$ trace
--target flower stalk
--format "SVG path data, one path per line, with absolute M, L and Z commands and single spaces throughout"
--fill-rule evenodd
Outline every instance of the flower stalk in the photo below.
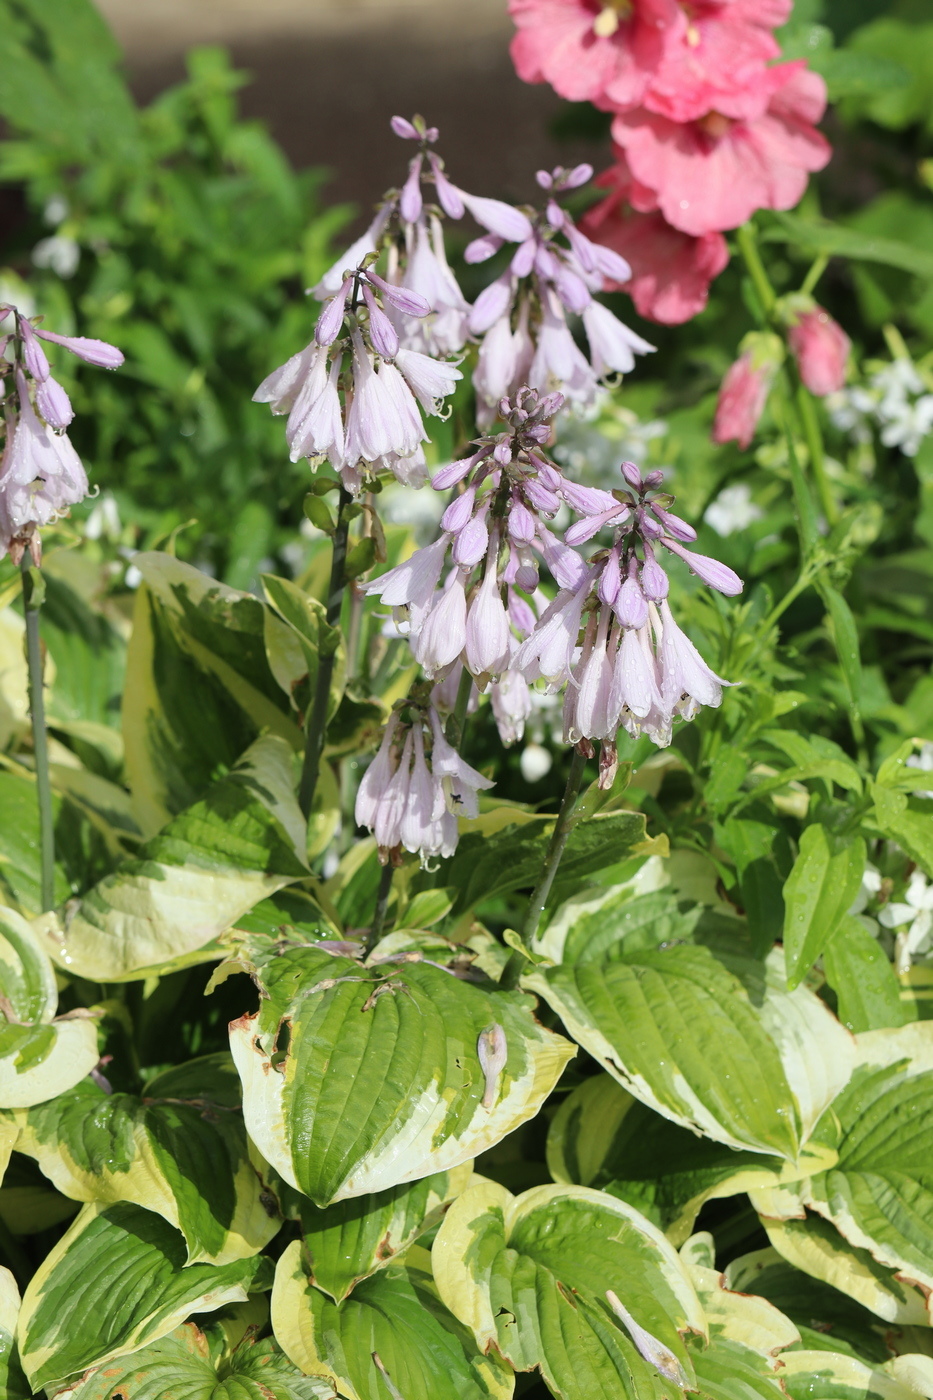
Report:
M 38 617 L 45 593 L 45 582 L 39 570 L 31 564 L 27 552 L 22 559 L 22 578 L 25 622 L 29 704 L 32 729 L 40 832 L 41 882 L 41 912 L 51 910 L 55 905 L 54 882 L 55 851 L 54 846 L 54 827 L 47 736 L 44 705 L 44 667 Z
M 527 948 L 535 935 L 561 861 L 572 827 L 573 814 L 582 785 L 587 758 L 588 745 L 579 744 L 575 747 L 565 790 L 540 877 L 531 897 L 521 931 L 522 940 Z M 526 960 L 522 952 L 515 950 L 505 966 L 499 985 L 508 990 L 517 985 Z
M 325 653 L 322 650 L 319 660 L 314 694 L 305 729 L 305 752 L 299 788 L 299 807 L 306 820 L 310 818 L 319 776 L 326 731 L 329 699 L 336 657 L 336 644 Z M 352 500 L 351 492 L 341 485 L 338 503 L 336 527 L 334 531 L 331 571 L 326 608 L 326 619 L 329 627 L 336 629 L 340 622 L 344 590 L 347 582 L 345 572 L 349 527 L 348 508 Z

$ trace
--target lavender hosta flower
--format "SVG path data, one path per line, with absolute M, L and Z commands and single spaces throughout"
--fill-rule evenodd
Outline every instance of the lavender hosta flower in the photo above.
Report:
M 490 698 L 495 721 L 501 742 L 508 747 L 522 739 L 526 724 L 532 712 L 532 700 L 528 683 L 520 672 L 507 668 L 490 687 Z
M 458 839 L 457 816 L 475 817 L 478 813 L 477 792 L 493 784 L 465 763 L 445 738 L 437 710 L 433 705 L 412 703 L 408 704 L 409 718 L 406 722 L 398 712 L 389 719 L 378 753 L 360 783 L 355 806 L 355 821 L 373 832 L 382 862 L 399 863 L 402 848 L 420 856 L 423 865 L 435 857 L 453 855 Z
M 553 194 L 574 188 L 591 177 L 592 168 L 584 165 L 571 171 L 538 172 L 538 183 L 551 193 L 545 210 L 523 224 L 478 219 L 490 232 L 469 244 L 465 256 L 470 263 L 484 262 L 508 241 L 519 244 L 506 270 L 480 294 L 470 314 L 470 331 L 491 340 L 490 348 L 481 350 L 474 383 L 480 403 L 480 421 L 487 421 L 498 396 L 514 392 L 523 381 L 542 392 L 558 389 L 570 402 L 586 408 L 595 402 L 601 379 L 631 370 L 637 354 L 650 353 L 654 347 L 624 325 L 594 297 L 610 281 L 625 281 L 631 274 L 627 263 L 617 254 L 585 237 L 555 199 Z M 589 345 L 589 359 L 579 350 L 566 316 L 582 316 Z
M 425 317 L 428 303 L 416 292 L 391 285 L 364 265 L 345 276 L 320 313 L 313 341 L 265 379 L 252 398 L 269 404 L 274 414 L 287 413 L 286 436 L 292 462 L 305 456 L 314 467 L 326 460 L 339 472 L 346 488 L 356 495 L 366 479 L 387 468 L 404 485 L 419 487 L 428 480 L 423 445 L 428 439 L 418 404 L 430 415 L 436 415 L 462 375 L 456 367 L 401 346 L 396 321 L 387 314 L 388 305 L 397 319 Z
M 74 417 L 68 394 L 52 376 L 49 362 L 40 340 L 59 345 L 89 363 L 114 369 L 124 361 L 119 349 L 93 338 L 63 336 L 43 329 L 10 305 L 0 306 L 0 326 L 13 316 L 13 329 L 3 336 L 0 354 L 0 377 L 12 373 L 12 385 L 6 395 L 5 445 L 0 466 L 0 556 L 8 552 L 14 563 L 19 563 L 27 547 L 37 565 L 42 555 L 38 528 L 55 520 L 88 495 L 89 483 L 83 466 L 64 430 Z

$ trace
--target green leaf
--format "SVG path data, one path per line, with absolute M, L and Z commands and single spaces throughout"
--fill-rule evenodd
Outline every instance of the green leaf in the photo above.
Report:
M 911 75 L 902 64 L 880 55 L 843 49 L 837 49 L 820 57 L 812 66 L 826 80 L 829 101 L 835 103 L 845 98 L 874 98 L 908 87 Z
M 251 1155 L 240 1110 L 239 1080 L 228 1055 L 218 1054 L 187 1062 L 148 1081 L 145 1098 L 123 1093 L 108 1094 L 89 1080 L 23 1116 L 17 1150 L 34 1158 L 59 1191 L 74 1201 L 107 1203 L 131 1202 L 157 1213 L 184 1234 L 190 1262 L 224 1264 L 260 1252 L 281 1225 L 272 1198 Z
M 479 1182 L 454 1201 L 438 1232 L 432 1251 L 437 1286 L 444 1303 L 471 1330 L 482 1352 L 494 1347 L 519 1372 L 539 1368 L 551 1391 L 567 1400 L 592 1400 L 593 1395 L 668 1396 L 672 1379 L 693 1388 L 692 1356 L 683 1339 L 688 1330 L 707 1333 L 706 1319 L 683 1264 L 665 1237 L 632 1207 L 598 1191 L 572 1186 L 541 1186 L 516 1197 L 494 1182 Z M 609 1299 L 611 1292 L 667 1359 L 668 1384 L 644 1356 Z
M 659 1227 L 676 1246 L 682 1244 L 691 1231 L 698 1212 L 706 1201 L 731 1196 L 756 1187 L 779 1183 L 785 1163 L 779 1158 L 739 1151 L 679 1127 L 633 1098 L 607 1073 L 588 1078 L 563 1101 L 550 1126 L 547 1143 L 547 1167 L 556 1182 L 594 1187 L 628 1202 Z
M 23 913 L 34 914 L 41 910 L 41 848 L 35 779 L 10 772 L 0 772 L 0 900 L 8 904 L 17 904 Z M 80 809 L 53 790 L 52 801 L 56 851 L 54 890 L 56 901 L 63 902 L 81 890 L 112 866 L 113 860 L 105 841 Z
M 21 1367 L 15 1341 L 15 1330 L 20 1307 L 20 1295 L 13 1275 L 7 1268 L 0 1266 L 0 1392 L 6 1400 L 28 1400 L 32 1393 Z
M 497 831 L 494 842 L 489 840 L 484 830 L 472 830 L 463 835 L 445 877 L 445 884 L 460 891 L 453 913 L 458 916 L 478 904 L 519 888 L 533 888 L 543 863 L 555 818 L 545 817 L 508 825 Z M 559 869 L 552 898 L 556 902 L 576 892 L 585 879 L 607 864 L 619 862 L 634 854 L 651 854 L 651 843 L 646 836 L 644 816 L 639 813 L 622 812 L 599 815 L 572 828 Z
M 172 817 L 193 804 L 264 730 L 284 738 L 295 750 L 301 747 L 301 734 L 288 715 L 286 702 L 265 657 L 264 630 L 268 609 L 253 596 L 236 591 L 166 554 L 142 553 L 133 557 L 146 582 L 138 589 L 128 655 L 123 714 L 127 774 L 139 823 L 146 837 L 155 833 Z
M 215 1365 L 205 1334 L 192 1322 L 176 1328 L 171 1334 L 129 1355 L 115 1358 L 60 1395 L 60 1400 L 112 1400 L 115 1395 L 131 1396 L 133 1400 L 332 1400 L 333 1390 L 304 1375 L 288 1360 L 272 1338 L 259 1343 L 248 1339 L 236 1349 L 230 1361 Z
M 514 1382 L 510 1372 L 479 1352 L 470 1335 L 439 1302 L 428 1270 L 415 1264 L 409 1268 L 394 1266 L 361 1282 L 346 1300 L 338 1304 L 310 1283 L 302 1263 L 300 1243 L 292 1243 L 278 1261 L 272 1299 L 272 1315 L 275 1334 L 291 1360 L 304 1371 L 325 1380 L 350 1400 L 381 1400 L 400 1395 L 406 1400 L 509 1400 Z
M 926 1357 L 904 1357 L 876 1368 L 854 1357 L 827 1350 L 800 1350 L 787 1353 L 782 1358 L 784 1365 L 782 1379 L 786 1393 L 794 1400 L 808 1400 L 817 1395 L 823 1400 L 921 1400 L 927 1389 L 920 1390 L 907 1380 L 900 1380 L 892 1368 L 903 1362 L 928 1362 Z M 928 1372 L 921 1383 L 929 1388 L 930 1378 Z
M 916 799 L 905 799 L 903 792 L 889 791 L 886 801 L 881 799 L 885 789 L 876 783 L 872 789 L 875 800 L 874 818 L 883 834 L 900 845 L 928 876 L 933 877 L 933 821 L 930 804 Z
M 843 678 L 849 697 L 850 705 L 858 712 L 863 689 L 861 660 L 857 625 L 847 602 L 839 591 L 827 583 L 822 583 L 821 593 L 827 605 L 832 624 L 832 635 Z
M 837 1013 L 842 1024 L 854 1032 L 904 1025 L 910 1018 L 900 995 L 900 986 L 891 963 L 876 939 L 858 918 L 847 915 L 840 923 L 823 951 L 823 967 L 827 982 L 837 995 Z
M 636 887 L 624 886 L 607 889 L 588 890 L 567 900 L 556 912 L 544 931 L 534 942 L 533 951 L 559 964 L 598 961 L 619 951 L 623 945 L 627 951 L 638 947 L 654 948 L 662 943 L 690 940 L 703 913 L 702 906 L 682 907 L 668 888 L 640 895 Z
M 159 1216 L 134 1205 L 124 1203 L 110 1206 L 88 1205 L 37 1270 L 25 1292 L 17 1331 L 23 1367 L 33 1388 L 60 1384 L 75 1374 L 164 1337 L 194 1311 L 210 1311 L 229 1301 L 244 1301 L 250 1290 L 266 1287 L 268 1263 L 261 1255 L 222 1266 L 195 1263 L 185 1268 L 186 1250 L 182 1235 Z
M 58 998 L 54 969 L 29 924 L 17 912 L 0 906 L 0 1106 L 10 1109 L 27 1108 L 51 1098 L 78 1083 L 96 1066 L 99 1056 L 97 1029 L 93 1012 L 83 1010 L 55 1020 Z
M 466 1187 L 472 1172 L 471 1161 L 459 1167 L 407 1184 L 337 1203 L 322 1210 L 303 1200 L 300 1211 L 306 1265 L 311 1283 L 339 1303 L 363 1280 L 387 1266 L 423 1233 L 439 1222 L 448 1204 Z
M 801 248 L 812 256 L 840 256 L 852 259 L 879 263 L 913 273 L 924 278 L 933 278 L 933 254 L 922 248 L 895 239 L 870 236 L 853 229 L 824 221 L 818 222 L 809 220 L 797 215 L 774 212 L 771 217 L 775 220 L 774 226 L 767 228 L 762 235 L 763 240 L 789 243 Z
M 725 968 L 707 948 L 676 945 L 622 953 L 617 959 L 560 966 L 526 976 L 525 983 L 543 996 L 577 1041 L 635 1096 L 672 1120 L 733 1147 L 794 1158 L 799 1147 L 798 1110 L 777 1049 L 738 978 Z
M 58 922 L 55 915 L 43 916 L 43 926 L 52 955 L 71 972 L 95 981 L 120 982 L 216 957 L 210 942 L 267 895 L 308 874 L 304 853 L 305 829 L 294 793 L 290 748 L 279 738 L 268 734 L 255 742 L 232 771 L 211 787 L 203 798 L 172 820 L 163 832 L 146 842 L 135 859 L 126 862 L 92 890 Z
M 288 696 L 295 709 L 304 714 L 309 710 L 316 686 L 319 661 L 322 656 L 336 654 L 329 695 L 328 719 L 333 717 L 341 700 L 346 680 L 346 656 L 340 631 L 327 623 L 325 609 L 319 601 L 288 580 L 265 573 L 262 577 L 263 588 L 270 607 L 266 613 L 265 642 L 269 665 L 280 687 Z
M 230 1023 L 230 1046 L 243 1083 L 244 1117 L 252 1140 L 284 1179 L 321 1206 L 413 1181 L 461 1165 L 536 1114 L 575 1047 L 536 1023 L 524 994 L 490 991 L 461 981 L 445 970 L 417 960 L 368 966 L 310 947 L 246 940 L 241 957 L 263 990 L 259 1011 Z M 489 1084 L 479 1060 L 478 1037 L 493 1024 L 503 1027 L 508 1057 L 499 1075 Z
M 793 987 L 801 981 L 825 948 L 844 919 L 859 890 L 866 860 L 865 842 L 857 837 L 837 851 L 833 850 L 824 827 L 817 822 L 805 828 L 801 836 L 799 854 L 784 889 L 785 907 L 784 946 L 788 961 L 788 983 Z
M 771 824 L 749 818 L 732 818 L 715 828 L 716 840 L 736 864 L 740 897 L 745 910 L 753 954 L 764 957 L 783 933 L 784 909 L 783 887 L 787 871 L 783 869 L 785 859 L 789 865 L 789 844 L 785 833 Z

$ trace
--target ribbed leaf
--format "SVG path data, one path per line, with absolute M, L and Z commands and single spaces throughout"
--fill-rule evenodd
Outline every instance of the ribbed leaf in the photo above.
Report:
M 89 1012 L 54 1020 L 58 999 L 53 967 L 29 924 L 15 911 L 0 906 L 0 1108 L 15 1109 L 42 1103 L 76 1084 L 94 1068 L 99 1056 L 96 1022 Z
M 87 1368 L 135 1350 L 167 1334 L 192 1313 L 210 1311 L 226 1302 L 245 1300 L 251 1287 L 266 1287 L 268 1261 L 261 1256 L 220 1266 L 194 1264 L 185 1268 L 186 1252 L 183 1236 L 160 1217 L 135 1205 L 121 1203 L 113 1206 L 88 1205 L 38 1269 L 25 1292 L 17 1330 L 22 1364 L 33 1388 L 57 1385 Z
M 231 772 L 214 784 L 206 794 L 142 847 L 137 858 L 126 862 L 88 893 L 73 912 L 66 912 L 62 926 L 50 915 L 44 921 L 53 955 L 68 971 L 93 980 L 113 982 L 130 980 L 217 956 L 207 945 L 264 897 L 308 873 L 304 858 L 305 830 L 294 794 L 289 747 L 280 739 L 268 734 L 254 742 Z
M 304 1371 L 328 1380 L 349 1400 L 387 1400 L 388 1396 L 403 1396 L 405 1400 L 508 1400 L 513 1386 L 512 1374 L 479 1352 L 471 1336 L 438 1300 L 428 1271 L 419 1267 L 406 1268 L 396 1265 L 360 1283 L 351 1296 L 339 1305 L 311 1284 L 303 1268 L 301 1245 L 294 1241 L 278 1261 L 272 1299 L 272 1316 L 276 1337 L 292 1361 Z
M 899 1376 L 900 1363 L 929 1364 L 929 1358 L 906 1356 L 876 1367 L 851 1356 L 827 1350 L 801 1350 L 785 1354 L 782 1379 L 786 1393 L 794 1400 L 811 1400 L 818 1396 L 820 1400 L 919 1400 L 929 1394 L 931 1378 L 925 1367 L 922 1382 L 925 1388 L 921 1389 L 913 1384 L 910 1370 L 906 1367 Z
M 226 1263 L 258 1253 L 277 1231 L 280 1223 L 273 1201 L 251 1156 L 240 1109 L 240 1085 L 234 1068 L 227 1055 L 213 1055 L 167 1071 L 147 1083 L 145 1099 L 121 1092 L 109 1095 L 90 1080 L 21 1116 L 24 1120 L 17 1150 L 35 1158 L 44 1173 L 65 1196 L 84 1202 L 131 1202 L 161 1215 L 185 1235 L 189 1262 Z
M 142 553 L 133 557 L 146 582 L 138 590 L 128 655 L 123 717 L 127 773 L 141 829 L 150 837 L 172 817 L 197 802 L 218 773 L 231 766 L 264 729 L 283 737 L 294 749 L 300 746 L 300 733 L 287 713 L 288 704 L 269 667 L 264 646 L 265 605 L 251 595 L 230 588 L 165 553 Z
M 661 1228 L 676 1246 L 687 1238 L 703 1202 L 778 1182 L 789 1165 L 780 1158 L 766 1158 L 756 1153 L 739 1151 L 679 1127 L 633 1098 L 608 1073 L 589 1078 L 564 1099 L 549 1128 L 547 1147 L 548 1168 L 556 1182 L 594 1187 L 625 1200 Z
M 339 1303 L 365 1278 L 386 1267 L 422 1233 L 440 1221 L 447 1205 L 466 1187 L 472 1173 L 472 1162 L 412 1183 L 336 1203 L 322 1210 L 302 1198 L 300 1217 L 310 1282 Z
M 835 851 L 823 826 L 814 822 L 801 835 L 799 854 L 784 888 L 785 914 L 783 939 L 788 963 L 788 983 L 793 987 L 801 981 L 832 938 L 857 895 L 865 867 L 865 842 L 858 837 Z
M 346 653 L 339 630 L 327 624 L 326 611 L 321 603 L 288 580 L 265 573 L 262 577 L 263 590 L 269 606 L 265 611 L 264 634 L 267 657 L 273 675 L 295 709 L 304 715 L 308 710 L 316 683 L 319 657 L 331 653 L 337 653 L 329 694 L 328 719 L 334 715 L 343 692 L 346 676 Z
M 252 939 L 242 953 L 265 992 L 258 1011 L 230 1024 L 231 1049 L 243 1083 L 244 1116 L 251 1138 L 281 1175 L 320 1206 L 382 1190 L 458 1166 L 492 1145 L 536 1113 L 574 1051 L 573 1045 L 538 1025 L 522 993 L 488 992 L 423 961 L 368 966 L 306 946 Z M 504 1030 L 508 1060 L 489 1086 L 477 1052 L 480 1035 L 496 1024 Z
M 602 962 L 585 962 L 551 968 L 527 978 L 526 984 L 542 994 L 577 1041 L 637 1097 L 665 1116 L 730 1146 L 794 1158 L 799 1147 L 797 1108 L 778 1051 L 739 980 L 704 947 L 679 945 L 636 951 Z
M 634 1209 L 608 1195 L 582 1187 L 542 1186 L 515 1197 L 495 1182 L 478 1182 L 454 1202 L 438 1232 L 432 1251 L 436 1283 L 443 1301 L 472 1331 L 481 1350 L 497 1349 L 518 1371 L 539 1367 L 550 1389 L 564 1400 L 591 1400 L 595 1396 L 661 1397 L 680 1394 L 675 1376 L 692 1386 L 692 1353 L 683 1340 L 687 1331 L 706 1334 L 705 1316 L 681 1260 L 663 1235 Z M 656 1353 L 667 1357 L 668 1380 L 644 1357 L 645 1339 L 638 1345 L 606 1296 L 612 1291 L 641 1331 L 650 1335 Z
M 59 1394 L 56 1400 L 111 1400 L 122 1393 L 133 1400 L 332 1400 L 333 1389 L 299 1373 L 272 1339 L 258 1343 L 245 1342 L 219 1372 L 213 1363 L 207 1340 L 195 1324 L 188 1322 L 163 1338 L 126 1357 L 117 1357 L 68 1390 Z
M 31 1390 L 21 1367 L 15 1340 L 16 1325 L 20 1307 L 20 1295 L 13 1275 L 7 1268 L 0 1266 L 0 1394 L 7 1400 L 29 1400 Z

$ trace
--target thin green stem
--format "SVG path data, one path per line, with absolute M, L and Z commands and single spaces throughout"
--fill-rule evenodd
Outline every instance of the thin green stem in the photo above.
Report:
M 306 819 L 310 817 L 317 785 L 324 745 L 331 687 L 336 657 L 336 646 L 325 655 L 319 655 L 315 689 L 311 708 L 306 720 L 304 760 L 299 788 L 299 806 Z M 346 583 L 345 566 L 349 526 L 345 511 L 351 500 L 350 494 L 341 486 L 338 507 L 337 523 L 334 535 L 331 574 L 326 609 L 326 621 L 332 629 L 339 626 Z
M 369 955 L 380 939 L 385 925 L 394 872 L 393 863 L 389 859 L 382 868 L 378 889 L 373 921 L 365 942 L 365 955 Z
M 39 625 L 39 611 L 44 597 L 45 585 L 39 570 L 26 564 L 28 556 L 24 556 L 22 571 L 28 677 L 29 704 L 32 728 L 40 831 L 41 877 L 41 907 L 43 912 L 55 908 L 54 882 L 55 856 L 54 841 L 54 824 L 44 701 L 44 668 Z
M 801 293 L 805 295 L 811 295 L 829 263 L 829 257 L 820 254 L 813 262 L 801 287 Z
M 445 730 L 445 736 L 448 742 L 459 751 L 463 741 L 469 704 L 475 679 L 470 672 L 464 667 L 459 684 L 454 709 L 448 719 Z
M 770 320 L 776 301 L 776 295 L 768 277 L 758 250 L 754 226 L 748 222 L 737 230 L 737 240 L 740 251 L 762 306 L 766 319 Z
M 536 933 L 571 831 L 573 813 L 582 784 L 587 759 L 577 746 L 574 750 L 570 771 L 561 805 L 552 834 L 541 875 L 531 897 L 520 933 L 524 944 L 529 946 Z M 500 986 L 507 988 L 516 986 L 526 961 L 522 953 L 516 949 L 509 958 L 500 981 Z
M 835 525 L 839 518 L 839 510 L 833 495 L 826 469 L 823 439 L 812 396 L 803 383 L 798 383 L 796 393 L 797 403 L 810 456 L 817 491 L 826 521 L 831 526 Z

